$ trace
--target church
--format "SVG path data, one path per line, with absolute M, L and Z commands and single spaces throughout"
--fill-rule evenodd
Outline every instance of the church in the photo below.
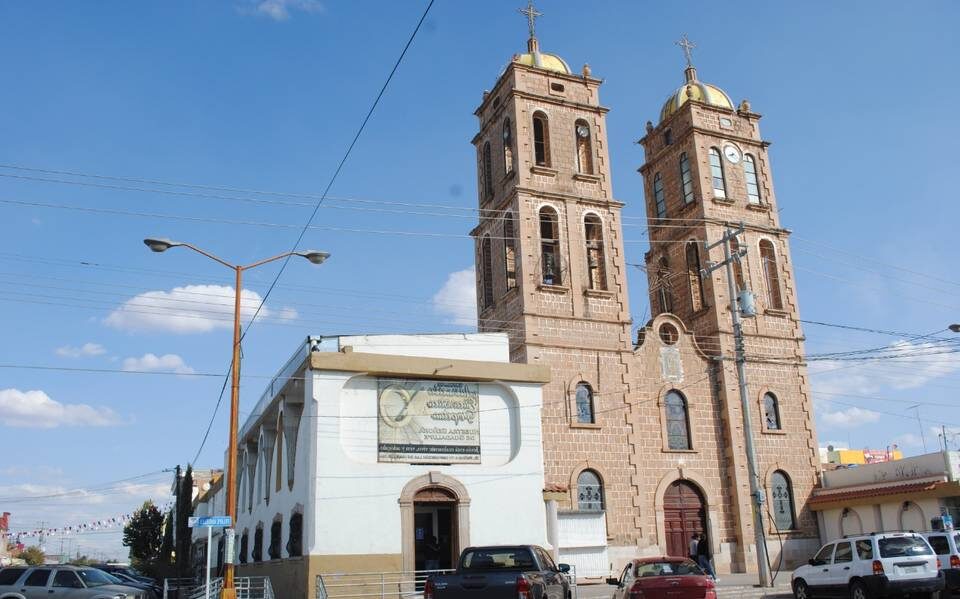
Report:
M 751 489 L 727 275 L 722 269 L 708 274 L 708 264 L 724 261 L 724 248 L 715 244 L 731 229 L 740 230 L 727 249 L 739 258 L 732 269 L 737 289 L 753 291 L 755 316 L 743 320 L 745 366 L 759 485 L 766 497 L 763 518 L 771 563 L 789 566 L 805 561 L 819 545 L 817 523 L 807 504 L 818 478 L 818 449 L 787 230 L 780 223 L 767 142 L 760 136 L 759 116 L 746 99 L 736 105 L 723 89 L 700 80 L 685 35 L 681 43 L 688 57 L 682 85 L 666 94 L 657 119 L 639 132 L 650 250 L 644 256 L 653 318 L 636 329 L 630 313 L 621 211 L 625 204 L 612 193 L 606 113 L 599 97 L 601 82 L 586 64 L 576 73 L 561 56 L 543 51 L 535 31 L 536 12 L 532 4 L 522 11 L 530 21 L 527 53 L 515 55 L 476 109 L 480 129 L 472 140 L 477 152 L 479 222 L 474 230 L 479 330 L 509 335 L 511 362 L 549 366 L 552 376 L 543 389 L 542 423 L 546 498 L 557 501 L 555 520 L 547 529 L 562 561 L 576 565 L 579 576 L 605 575 L 636 555 L 685 555 L 692 534 L 706 532 L 719 573 L 754 571 L 757 563 Z
M 308 336 L 276 375 L 240 429 L 236 558 L 239 576 L 268 576 L 280 596 L 336 596 L 332 589 L 382 589 L 388 572 L 395 587 L 413 590 L 413 573 L 453 567 L 461 550 L 472 544 L 541 544 L 585 582 L 617 574 L 632 557 L 686 554 L 693 534 L 705 534 L 718 574 L 756 571 L 758 560 L 754 485 L 761 496 L 762 533 L 773 568 L 791 568 L 817 551 L 821 535 L 809 502 L 819 476 L 819 458 L 788 237 L 780 223 L 768 149 L 749 101 L 734 102 L 720 87 L 701 81 L 684 36 L 687 63 L 682 85 L 667 94 L 656 122 L 648 122 L 641 136 L 649 249 L 644 258 L 653 318 L 636 326 L 630 313 L 621 209 L 612 191 L 606 113 L 599 97 L 601 82 L 586 65 L 577 74 L 561 56 L 542 51 L 534 28 L 537 11 L 528 4 L 528 52 L 513 56 L 477 109 L 478 222 L 474 229 L 479 332 L 425 335 Z M 225 491 L 213 487 L 196 505 L 200 516 L 223 512 Z M 217 532 L 212 548 L 224 563 L 225 539 Z M 198 557 L 207 551 L 202 534 L 195 534 Z M 744 316 L 739 343 L 732 316 Z M 712 267 L 731 256 L 736 258 L 726 270 Z M 756 466 L 753 478 L 748 457 L 752 446 Z M 738 383 L 742 365 L 748 385 Z

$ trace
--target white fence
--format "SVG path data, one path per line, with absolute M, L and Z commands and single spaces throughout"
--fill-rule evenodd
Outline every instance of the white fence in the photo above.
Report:
M 272 587 L 269 577 L 240 577 L 235 579 L 235 586 L 237 599 L 276 599 Z M 163 599 L 205 599 L 207 592 L 205 584 L 198 585 L 193 579 L 165 579 Z M 222 588 L 222 578 L 211 579 L 209 595 L 211 599 L 219 599 Z

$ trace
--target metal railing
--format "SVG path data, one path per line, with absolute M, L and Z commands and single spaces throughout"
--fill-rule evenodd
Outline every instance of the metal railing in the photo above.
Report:
M 421 597 L 424 584 L 430 575 L 451 573 L 455 570 L 421 570 L 419 571 L 394 572 L 342 573 L 327 573 L 318 575 L 316 581 L 317 599 L 405 599 Z
M 192 578 L 166 578 L 163 582 L 163 599 L 180 599 L 191 593 L 196 586 L 196 580 Z
M 236 599 L 276 599 L 274 593 L 271 582 L 269 577 L 237 577 L 235 581 Z M 205 599 L 207 592 L 205 584 L 197 586 L 195 581 L 189 579 L 189 587 L 185 586 L 179 587 L 185 590 L 182 596 L 187 599 Z M 211 599 L 219 599 L 222 589 L 222 578 L 211 579 L 209 595 Z M 165 580 L 164 589 L 164 599 L 172 599 L 181 595 L 168 594 L 168 586 Z
M 452 573 L 456 570 L 447 569 L 443 570 L 424 570 L 404 572 L 332 573 L 318 574 L 316 580 L 316 599 L 414 599 L 422 597 L 424 583 L 429 576 Z M 571 568 L 569 575 L 572 599 L 578 599 L 577 582 L 575 568 Z

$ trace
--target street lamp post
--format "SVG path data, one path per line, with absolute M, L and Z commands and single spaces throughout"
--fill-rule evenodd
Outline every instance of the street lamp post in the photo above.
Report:
M 235 297 L 233 331 L 233 344 L 231 374 L 231 399 L 230 424 L 226 482 L 227 487 L 226 506 L 232 527 L 236 525 L 237 497 L 237 460 L 240 365 L 240 322 L 242 279 L 243 272 L 262 265 L 294 255 L 302 257 L 317 265 L 321 264 L 329 258 L 330 253 L 318 251 L 291 251 L 243 266 L 232 264 L 189 243 L 172 241 L 164 238 L 146 238 L 143 243 L 153 252 L 161 253 L 173 247 L 186 247 L 235 271 Z M 233 555 L 225 559 L 221 599 L 235 599 Z

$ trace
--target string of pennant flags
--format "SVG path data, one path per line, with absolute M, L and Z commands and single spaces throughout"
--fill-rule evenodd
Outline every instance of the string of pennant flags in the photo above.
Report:
M 71 525 L 56 527 L 47 527 L 18 531 L 8 531 L 8 536 L 16 538 L 17 540 L 31 538 L 64 536 L 102 530 L 107 530 L 124 526 L 134 518 L 133 512 L 108 518 L 100 519 Z M 165 514 L 173 507 L 174 501 L 156 507 L 161 513 Z

